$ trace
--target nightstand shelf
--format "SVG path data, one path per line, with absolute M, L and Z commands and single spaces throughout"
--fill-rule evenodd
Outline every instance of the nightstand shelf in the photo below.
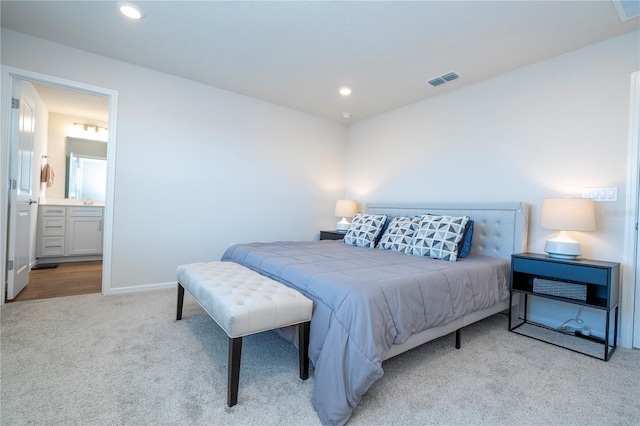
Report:
M 342 240 L 347 232 L 329 231 L 320 231 L 320 240 Z
M 607 361 L 617 347 L 618 310 L 619 302 L 619 263 L 607 262 L 584 259 L 568 260 L 552 258 L 541 254 L 524 253 L 511 255 L 511 298 L 516 294 L 524 294 L 523 318 L 514 319 L 510 302 L 509 323 L 508 330 L 530 337 L 537 338 L 526 334 L 520 333 L 517 329 L 525 324 L 529 324 L 551 330 L 557 330 L 528 320 L 528 297 L 532 296 L 555 300 L 576 305 L 588 307 L 605 311 L 605 339 L 595 337 L 579 335 L 577 337 L 604 345 L 604 357 L 601 358 L 569 347 L 538 338 L 543 341 Z M 613 312 L 613 345 L 610 339 L 610 320 Z

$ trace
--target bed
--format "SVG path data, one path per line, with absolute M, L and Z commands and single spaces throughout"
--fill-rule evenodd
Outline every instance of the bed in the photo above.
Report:
M 239 244 L 229 246 L 221 260 L 235 262 L 301 291 L 314 302 L 309 349 L 309 357 L 315 368 L 313 404 L 323 424 L 345 424 L 369 387 L 383 375 L 382 362 L 424 343 L 453 332 L 458 332 L 467 325 L 507 309 L 509 300 L 510 255 L 526 251 L 528 207 L 525 203 L 484 203 L 428 204 L 368 203 L 365 215 L 385 216 L 387 224 L 392 217 L 414 218 L 425 214 L 467 217 L 473 220 L 473 234 L 468 256 L 452 261 L 433 259 L 392 250 L 353 246 L 340 241 L 282 242 Z

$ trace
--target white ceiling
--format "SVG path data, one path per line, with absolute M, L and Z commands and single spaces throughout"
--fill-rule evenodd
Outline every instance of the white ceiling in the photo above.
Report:
M 150 68 L 337 121 L 353 122 L 434 96 L 639 28 L 640 17 L 622 21 L 612 1 L 288 1 L 134 1 L 145 13 L 144 19 L 133 22 L 120 15 L 114 2 L 92 1 L 13 1 L 1 0 L 1 26 L 119 60 Z M 424 84 L 427 80 L 453 70 L 461 74 L 462 78 L 435 88 Z M 337 92 L 341 86 L 350 86 L 354 92 L 347 99 Z M 343 112 L 351 112 L 351 120 L 342 119 Z
M 50 112 L 98 120 L 104 122 L 108 121 L 108 98 L 99 96 L 92 95 L 55 86 L 35 82 L 33 83 L 38 94 L 47 107 Z

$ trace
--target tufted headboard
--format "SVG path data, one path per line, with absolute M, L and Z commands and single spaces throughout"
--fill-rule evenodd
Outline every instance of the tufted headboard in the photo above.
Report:
M 368 202 L 365 207 L 366 212 L 372 214 L 386 214 L 390 217 L 399 216 L 414 216 L 428 213 L 437 215 L 468 216 L 474 220 L 474 228 L 471 251 L 472 254 L 481 254 L 499 258 L 510 259 L 511 254 L 525 252 L 527 251 L 527 241 L 529 210 L 528 204 L 516 202 L 504 203 L 392 203 Z

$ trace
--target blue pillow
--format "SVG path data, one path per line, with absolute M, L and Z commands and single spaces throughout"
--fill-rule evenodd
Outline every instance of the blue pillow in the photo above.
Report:
M 471 244 L 474 226 L 474 221 L 470 219 L 467 224 L 466 228 L 464 232 L 464 236 L 459 244 L 458 257 L 464 258 L 468 256 L 470 252 L 471 248 Z

